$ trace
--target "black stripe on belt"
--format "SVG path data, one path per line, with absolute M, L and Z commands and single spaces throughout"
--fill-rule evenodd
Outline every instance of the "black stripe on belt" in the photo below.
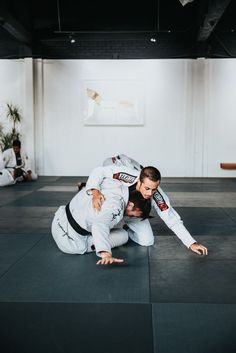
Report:
M 88 235 L 92 235 L 91 232 L 88 231 L 83 228 L 76 222 L 71 213 L 69 207 L 69 203 L 68 203 L 65 208 L 68 221 L 71 226 L 75 231 L 81 235 L 85 236 Z

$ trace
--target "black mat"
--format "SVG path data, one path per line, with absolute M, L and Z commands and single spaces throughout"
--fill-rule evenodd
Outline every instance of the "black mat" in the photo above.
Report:
M 125 258 L 125 263 L 120 265 L 115 265 L 107 267 L 96 266 L 97 256 L 93 253 L 85 255 L 67 255 L 59 251 L 51 237 L 44 237 L 31 251 L 8 272 L 0 282 L 0 301 L 33 301 L 68 302 L 115 303 L 119 302 L 126 303 L 148 303 L 150 298 L 149 285 L 148 252 L 147 248 L 132 245 L 121 247 L 113 252 L 115 257 Z
M 153 304 L 154 350 L 157 353 L 235 353 L 236 343 L 236 305 L 192 304 Z
M 153 353 L 152 319 L 151 306 L 138 304 L 96 304 L 34 303 L 0 303 L 0 311 L 1 319 L 0 323 L 1 339 L 1 346 L 4 353 L 84 353 L 102 352 L 121 353 Z

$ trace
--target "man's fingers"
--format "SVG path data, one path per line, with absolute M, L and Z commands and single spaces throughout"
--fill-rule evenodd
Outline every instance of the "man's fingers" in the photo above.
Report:
M 191 248 L 192 251 L 200 255 L 208 255 L 208 249 L 204 246 L 200 244 L 196 243 L 195 243 L 193 244 L 192 244 L 190 248 Z
M 106 257 L 108 258 L 105 258 L 98 260 L 96 264 L 99 265 L 106 265 L 114 263 L 120 263 L 124 262 L 124 259 L 120 259 L 111 257 Z
M 120 263 L 124 262 L 124 259 L 120 259 L 114 258 L 114 262 L 116 263 Z
M 197 249 L 198 250 L 198 254 L 203 255 L 207 255 L 208 253 L 208 252 L 207 248 L 201 245 L 199 245 Z
M 102 195 L 98 198 L 100 199 L 94 199 L 93 201 L 93 205 L 94 209 L 97 209 L 95 210 L 100 211 L 103 203 L 105 201 L 105 197 Z

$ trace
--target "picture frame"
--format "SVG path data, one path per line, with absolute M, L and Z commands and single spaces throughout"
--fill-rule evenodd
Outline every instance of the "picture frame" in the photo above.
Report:
M 144 124 L 144 84 L 142 80 L 85 80 L 83 86 L 83 118 L 84 125 L 91 126 L 96 125 L 107 126 L 139 126 Z

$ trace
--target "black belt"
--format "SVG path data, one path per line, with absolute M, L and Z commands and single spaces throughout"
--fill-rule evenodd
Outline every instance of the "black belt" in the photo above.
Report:
M 65 208 L 68 221 L 71 226 L 75 231 L 81 235 L 85 235 L 84 236 L 88 235 L 92 235 L 91 232 L 88 231 L 84 229 L 76 222 L 71 213 L 69 207 L 69 203 L 68 203 Z

